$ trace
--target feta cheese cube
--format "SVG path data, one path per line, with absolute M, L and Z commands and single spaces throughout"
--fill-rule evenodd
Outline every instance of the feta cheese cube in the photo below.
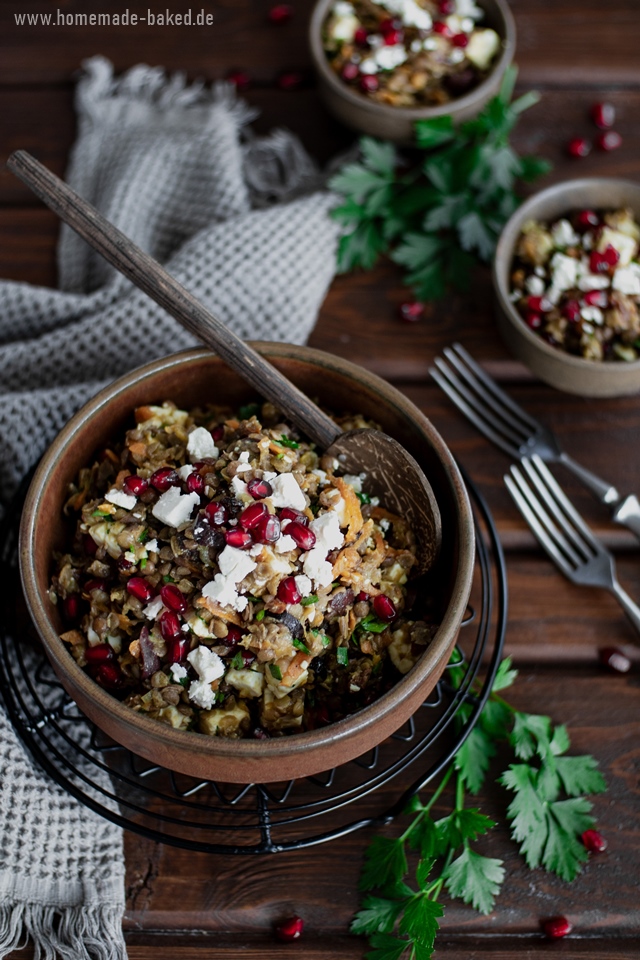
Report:
M 161 597 L 157 596 L 145 605 L 143 612 L 145 617 L 151 620 L 155 620 L 165 608 Z
M 211 433 L 204 427 L 198 427 L 188 435 L 187 450 L 192 459 L 196 461 L 208 459 L 215 459 L 218 455 L 218 450 L 213 440 Z
M 551 263 L 552 286 L 556 290 L 563 292 L 571 288 L 576 286 L 580 264 L 578 260 L 558 252 L 554 254 Z
M 275 544 L 275 549 L 277 553 L 284 553 L 296 549 L 296 543 L 291 536 L 285 535 L 281 535 Z
M 220 657 L 206 646 L 200 645 L 193 650 L 187 655 L 187 659 L 191 665 L 196 671 L 200 679 L 209 683 L 223 676 L 225 668 L 223 662 Z
M 170 668 L 171 675 L 173 680 L 178 683 L 183 679 L 187 677 L 187 669 L 180 664 L 176 663 L 173 663 Z
M 195 507 L 201 501 L 199 496 L 196 492 L 183 495 L 178 487 L 171 487 L 163 493 L 152 509 L 152 514 L 165 525 L 177 528 L 189 520 Z
M 612 288 L 624 294 L 631 296 L 640 296 L 640 264 L 633 262 L 627 266 L 621 267 L 615 270 L 612 283 Z
M 193 701 L 198 706 L 206 710 L 211 709 L 215 703 L 217 698 L 217 694 L 212 688 L 210 683 L 202 680 L 196 680 L 191 683 L 188 690 L 189 699 Z
M 294 475 L 290 473 L 284 473 L 278 475 L 270 481 L 273 492 L 270 499 L 275 508 L 289 507 L 296 510 L 303 511 L 306 507 L 306 498 Z
M 468 45 L 463 51 L 471 62 L 480 69 L 487 69 L 500 48 L 501 43 L 499 35 L 493 29 L 479 29 L 470 35 Z
M 580 238 L 573 228 L 570 222 L 565 219 L 561 219 L 553 225 L 551 232 L 552 238 L 556 247 L 565 248 L 569 246 L 573 246 L 579 243 Z
M 105 496 L 105 499 L 109 502 L 124 509 L 131 510 L 136 505 L 137 501 L 136 497 L 118 489 L 112 487 Z
M 221 574 L 233 583 L 237 583 L 241 581 L 256 568 L 256 564 L 246 552 L 231 546 L 227 545 L 218 557 L 218 564 Z
M 194 467 L 190 463 L 180 467 L 177 471 L 178 475 L 182 480 L 186 480 L 194 471 Z
M 309 577 L 303 574 L 302 575 L 298 575 L 294 578 L 296 586 L 302 597 L 310 596 L 312 592 L 312 583 Z

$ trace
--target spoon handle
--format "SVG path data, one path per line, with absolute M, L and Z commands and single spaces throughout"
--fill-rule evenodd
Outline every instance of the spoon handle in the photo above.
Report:
M 65 222 L 71 226 L 84 240 L 206 345 L 213 348 L 221 357 L 263 396 L 270 400 L 292 420 L 298 428 L 325 450 L 342 434 L 337 425 L 316 406 L 312 401 L 249 345 L 234 334 L 156 261 L 137 246 L 72 189 L 27 152 L 19 149 L 7 159 L 7 167 L 18 177 Z

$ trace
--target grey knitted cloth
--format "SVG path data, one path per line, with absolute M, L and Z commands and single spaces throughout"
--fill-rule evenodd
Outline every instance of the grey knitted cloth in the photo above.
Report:
M 327 215 L 332 197 L 318 187 L 318 173 L 295 137 L 281 131 L 256 139 L 246 126 L 253 115 L 228 86 L 187 85 L 182 76 L 167 78 L 162 70 L 139 65 L 117 80 L 108 61 L 96 57 L 86 63 L 76 92 L 79 132 L 68 174 L 69 182 L 145 250 L 167 265 L 172 273 L 241 337 L 305 342 L 334 273 L 337 227 Z M 0 504 L 8 502 L 20 480 L 76 409 L 110 380 L 147 361 L 196 343 L 170 316 L 106 264 L 67 228 L 62 229 L 58 251 L 59 291 L 0 281 Z M 127 956 L 120 927 L 124 903 L 122 832 L 75 802 L 35 768 L 0 709 L 0 957 L 4 957 L 30 934 L 38 957 L 113 960 Z

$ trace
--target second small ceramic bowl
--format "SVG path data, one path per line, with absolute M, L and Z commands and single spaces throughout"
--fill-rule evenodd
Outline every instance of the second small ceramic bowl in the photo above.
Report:
M 318 773 L 366 752 L 400 727 L 431 692 L 445 667 L 456 640 L 469 595 L 474 561 L 473 518 L 464 485 L 452 456 L 432 425 L 406 397 L 377 377 L 344 360 L 313 349 L 266 342 L 255 346 L 291 380 L 330 409 L 359 411 L 378 422 L 416 457 L 432 484 L 442 516 L 443 545 L 436 567 L 430 572 L 428 590 L 438 601 L 441 612 L 440 628 L 418 663 L 378 700 L 343 720 L 313 731 L 267 740 L 230 740 L 177 730 L 136 712 L 102 689 L 79 667 L 60 638 L 61 618 L 48 596 L 53 552 L 69 541 L 62 510 L 70 483 L 96 452 L 121 433 L 137 406 L 169 399 L 187 408 L 211 401 L 235 407 L 255 397 L 254 391 L 216 356 L 202 349 L 164 358 L 131 373 L 105 388 L 76 414 L 44 455 L 32 482 L 23 513 L 20 546 L 21 575 L 28 606 L 48 656 L 63 685 L 85 714 L 113 739 L 151 762 L 199 778 L 242 783 L 280 781 Z
M 486 79 L 470 92 L 441 106 L 412 108 L 396 107 L 376 102 L 352 89 L 339 78 L 329 64 L 322 42 L 322 33 L 324 22 L 335 0 L 318 0 L 311 17 L 309 38 L 312 57 L 318 78 L 320 93 L 330 111 L 343 123 L 359 132 L 383 139 L 408 144 L 414 142 L 414 123 L 418 120 L 452 115 L 457 123 L 475 117 L 491 98 L 497 94 L 505 72 L 514 57 L 516 38 L 515 23 L 506 0 L 480 0 L 480 5 L 487 14 L 482 24 L 495 30 L 503 40 L 502 50 Z
M 631 362 L 591 361 L 570 354 L 547 343 L 528 327 L 509 298 L 511 270 L 517 243 L 523 224 L 528 220 L 553 220 L 577 209 L 607 210 L 629 207 L 640 222 L 640 184 L 620 179 L 586 178 L 559 183 L 535 194 L 517 209 L 505 226 L 499 239 L 494 260 L 493 275 L 498 327 L 508 348 L 543 381 L 562 391 L 588 397 L 611 397 L 628 395 L 640 391 L 640 360 Z

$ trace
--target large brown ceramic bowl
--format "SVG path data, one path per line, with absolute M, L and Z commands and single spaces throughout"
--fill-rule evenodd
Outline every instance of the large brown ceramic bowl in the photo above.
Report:
M 503 229 L 496 250 L 493 272 L 498 327 L 505 342 L 512 352 L 542 380 L 562 391 L 588 397 L 614 397 L 640 392 L 640 360 L 631 362 L 591 361 L 569 354 L 547 343 L 529 328 L 509 298 L 511 269 L 517 243 L 523 224 L 528 220 L 553 220 L 575 209 L 615 209 L 629 207 L 640 222 L 640 184 L 620 179 L 586 178 L 562 182 L 535 194 L 516 210 Z
M 335 0 L 318 0 L 311 17 L 309 37 L 311 52 L 319 83 L 320 93 L 329 110 L 343 123 L 362 133 L 383 139 L 408 144 L 414 142 L 414 123 L 418 120 L 451 115 L 457 123 L 477 115 L 492 97 L 498 93 L 503 77 L 514 56 L 516 40 L 516 32 L 514 20 L 506 0 L 479 0 L 480 5 L 487 14 L 481 25 L 493 28 L 503 40 L 503 48 L 486 79 L 468 93 L 441 106 L 407 108 L 378 103 L 359 93 L 343 82 L 331 67 L 323 47 L 322 32 L 325 19 Z
M 93 454 L 129 426 L 135 406 L 170 399 L 187 408 L 210 401 L 238 405 L 256 397 L 250 388 L 215 355 L 200 349 L 167 357 L 136 370 L 106 388 L 80 410 L 58 436 L 39 465 L 28 494 L 21 525 L 20 558 L 22 580 L 28 606 L 51 663 L 68 693 L 99 728 L 135 753 L 165 767 L 188 775 L 227 782 L 272 782 L 314 774 L 366 752 L 400 727 L 431 691 L 443 671 L 455 642 L 469 596 L 474 558 L 474 535 L 470 506 L 461 477 L 449 451 L 431 424 L 407 398 L 377 377 L 341 359 L 313 349 L 264 342 L 255 346 L 296 384 L 335 411 L 359 411 L 381 423 L 384 430 L 404 444 L 421 463 L 433 487 L 442 514 L 443 546 L 428 589 L 441 601 L 442 617 L 440 629 L 415 668 L 377 701 L 352 716 L 319 730 L 266 741 L 250 740 L 230 741 L 175 729 L 129 709 L 95 683 L 80 669 L 59 637 L 63 624 L 48 597 L 52 552 L 65 543 L 65 522 L 61 513 L 68 486 L 81 467 L 91 462 Z

